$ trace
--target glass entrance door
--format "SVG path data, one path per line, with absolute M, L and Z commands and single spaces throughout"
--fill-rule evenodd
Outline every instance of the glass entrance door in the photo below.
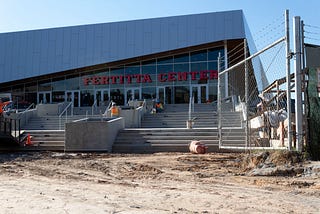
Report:
M 71 90 L 73 91 L 66 91 L 65 94 L 65 101 L 68 102 L 73 102 L 74 107 L 80 107 L 80 91 L 76 90 Z
M 128 88 L 126 89 L 125 98 L 125 103 L 129 103 L 127 102 L 131 100 L 141 99 L 141 89 L 139 88 Z
M 162 86 L 164 87 L 157 87 L 157 92 L 156 97 L 161 103 L 166 104 L 171 104 L 172 102 L 171 103 L 172 97 L 172 92 L 171 87 L 167 86 L 168 87 Z
M 95 102 L 96 100 L 97 106 L 106 106 L 108 101 L 110 101 L 110 94 L 109 90 L 105 89 L 101 89 L 103 90 L 96 90 L 94 96 L 94 97 Z
M 199 84 L 201 85 L 191 85 L 190 90 L 190 96 L 193 96 L 194 98 L 194 103 L 206 103 L 206 102 L 208 99 L 208 86 L 203 84 Z
M 42 104 L 51 103 L 52 101 L 52 96 L 51 92 L 38 92 L 37 101 L 39 103 L 44 103 Z

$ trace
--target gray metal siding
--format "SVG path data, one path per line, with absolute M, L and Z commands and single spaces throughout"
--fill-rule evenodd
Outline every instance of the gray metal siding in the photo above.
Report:
M 232 39 L 246 38 L 243 22 L 243 16 L 242 11 L 229 11 L 222 12 L 180 16 L 110 23 L 78 26 L 9 33 L 0 34 L 0 83 L 10 81 L 77 68 L 135 57 L 202 44 Z

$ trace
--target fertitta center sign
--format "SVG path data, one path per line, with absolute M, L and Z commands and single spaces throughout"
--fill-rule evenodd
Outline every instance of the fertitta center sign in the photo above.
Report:
M 99 76 L 92 76 L 83 78 L 83 84 L 86 85 L 99 85 L 118 84 L 122 84 L 127 83 L 125 84 L 138 83 L 152 83 L 153 81 L 150 75 L 151 74 L 127 74 L 129 75 Z M 205 70 L 201 71 L 181 72 L 175 72 L 161 73 L 157 75 L 158 81 L 161 82 L 187 81 L 190 77 L 192 81 L 193 80 L 206 80 L 217 79 L 218 77 L 218 72 L 215 70 Z

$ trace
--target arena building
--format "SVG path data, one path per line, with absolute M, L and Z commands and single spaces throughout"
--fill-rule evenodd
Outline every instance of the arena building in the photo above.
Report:
M 220 52 L 224 68 L 228 67 L 243 59 L 228 53 L 247 39 L 249 52 L 254 54 L 255 48 L 242 10 L 230 11 L 147 19 L 57 28 L 5 33 L 0 33 L 0 93 L 11 94 L 12 100 L 20 104 L 43 103 L 73 102 L 75 108 L 95 105 L 104 106 L 111 100 L 120 105 L 125 105 L 131 99 L 159 99 L 165 104 L 171 104 L 188 103 L 191 95 L 195 96 L 195 103 L 211 102 L 217 100 L 218 56 Z M 238 95 L 243 96 L 243 71 L 226 77 L 223 83 L 226 87 L 222 96 Z M 260 64 L 252 63 L 257 84 L 260 84 L 265 77 Z M 262 89 L 263 84 L 256 87 Z

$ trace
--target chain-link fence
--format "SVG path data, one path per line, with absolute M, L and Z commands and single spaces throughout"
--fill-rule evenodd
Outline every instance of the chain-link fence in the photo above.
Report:
M 286 32 L 285 17 L 283 21 L 279 20 L 263 30 L 268 32 L 272 31 L 279 31 L 277 39 L 271 38 L 269 44 L 257 51 L 253 43 L 246 40 L 233 47 L 228 52 L 228 56 L 219 57 L 218 101 L 219 131 L 220 148 L 238 148 L 242 149 L 259 148 L 287 148 L 288 140 L 287 132 L 288 134 L 287 83 L 287 54 L 288 50 Z M 262 32 L 263 36 L 268 35 Z

